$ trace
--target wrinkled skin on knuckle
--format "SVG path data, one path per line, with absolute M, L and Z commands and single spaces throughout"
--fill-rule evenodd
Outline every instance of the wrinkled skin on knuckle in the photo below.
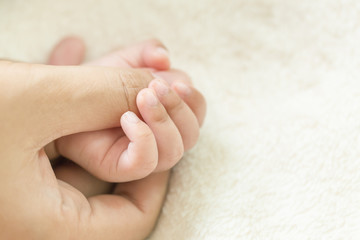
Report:
M 161 111 L 157 111 L 156 113 L 155 111 L 151 117 L 153 119 L 151 119 L 152 121 L 157 123 L 158 124 L 162 125 L 166 125 L 167 123 L 170 119 L 170 118 L 166 113 Z
M 127 69 L 125 70 L 121 70 L 119 73 L 119 78 L 123 85 L 126 97 L 127 104 L 129 110 L 134 112 L 137 113 L 139 112 L 136 103 L 136 99 L 137 95 L 142 89 L 147 88 L 150 82 L 154 77 L 152 75 L 149 70 L 138 69 Z

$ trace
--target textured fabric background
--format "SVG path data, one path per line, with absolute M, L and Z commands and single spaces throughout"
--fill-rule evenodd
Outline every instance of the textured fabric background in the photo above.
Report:
M 203 91 L 208 101 L 208 116 L 199 142 L 195 149 L 188 153 L 174 171 L 171 179 L 169 193 L 157 226 L 150 240 L 215 239 L 360 239 L 360 9 L 360 2 L 355 0 L 301 0 L 212 0 L 180 1 L 158 0 L 151 1 L 95 0 L 52 1 L 40 0 L 0 0 L 0 57 L 32 62 L 44 62 L 50 50 L 59 39 L 68 34 L 76 34 L 84 37 L 89 48 L 88 59 L 94 58 L 119 46 L 152 37 L 162 39 L 170 50 L 174 67 L 184 69 L 192 76 L 197 87 Z

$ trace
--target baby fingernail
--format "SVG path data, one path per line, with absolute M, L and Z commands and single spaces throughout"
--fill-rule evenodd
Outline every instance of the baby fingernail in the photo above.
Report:
M 136 123 L 140 121 L 140 120 L 135 113 L 134 113 L 130 111 L 129 111 L 125 113 L 124 116 L 127 121 L 132 123 Z
M 190 87 L 185 84 L 181 82 L 177 82 L 175 86 L 176 88 L 181 94 L 185 95 L 189 95 L 191 92 L 191 91 Z
M 158 100 L 157 98 L 152 91 L 147 91 L 146 94 L 145 98 L 148 105 L 151 106 L 156 106 L 158 104 Z
M 154 83 L 154 87 L 158 95 L 162 96 L 166 95 L 169 91 L 169 87 L 167 86 L 162 82 L 158 80 L 157 79 Z
M 151 73 L 155 80 L 156 79 L 164 79 L 162 77 L 157 74 L 153 72 L 151 72 Z
M 168 57 L 169 55 L 168 51 L 164 48 L 162 47 L 157 47 L 156 50 L 157 54 L 162 55 Z

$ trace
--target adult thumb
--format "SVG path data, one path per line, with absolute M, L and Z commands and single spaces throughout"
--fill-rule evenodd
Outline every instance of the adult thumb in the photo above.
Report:
M 2 129 L 4 134 L 14 134 L 14 125 L 20 138 L 16 141 L 23 139 L 29 142 L 28 136 L 34 138 L 31 142 L 43 146 L 49 142 L 62 136 L 80 132 L 91 131 L 120 126 L 120 118 L 122 114 L 129 110 L 137 112 L 135 99 L 138 92 L 146 87 L 153 78 L 152 74 L 147 70 L 137 69 L 121 69 L 104 67 L 84 66 L 54 66 L 6 62 L 0 62 L 0 84 L 5 87 L 0 88 L 0 121 L 9 122 L 13 127 Z

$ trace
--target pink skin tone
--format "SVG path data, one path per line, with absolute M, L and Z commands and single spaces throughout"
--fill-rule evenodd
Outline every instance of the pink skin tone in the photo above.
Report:
M 126 113 L 121 120 L 121 128 L 112 129 L 76 134 L 62 138 L 56 141 L 57 147 L 57 152 L 54 151 L 54 144 L 46 147 L 51 160 L 55 158 L 60 154 L 67 157 L 83 167 L 82 169 L 76 165 L 67 163 L 56 167 L 55 172 L 58 178 L 70 183 L 78 189 L 86 196 L 90 196 L 106 192 L 112 187 L 99 179 L 110 181 L 120 181 L 125 179 L 140 178 L 152 171 L 155 162 L 161 163 L 156 166 L 156 171 L 169 169 L 180 159 L 183 149 L 187 150 L 194 144 L 198 134 L 199 126 L 203 121 L 205 115 L 206 105 L 203 96 L 192 85 L 190 78 L 182 71 L 170 69 L 170 61 L 163 45 L 158 40 L 148 40 L 148 41 L 126 47 L 87 64 L 92 65 L 132 68 L 153 68 L 156 76 L 168 80 L 166 81 L 160 79 L 152 81 L 149 85 L 149 89 L 145 89 L 138 94 L 137 104 L 144 122 L 134 119 L 134 114 Z M 76 65 L 82 62 L 85 51 L 85 46 L 81 39 L 71 37 L 65 39 L 60 42 L 50 56 L 49 63 L 55 65 Z M 130 144 L 131 151 L 145 153 L 147 157 L 138 155 L 134 158 L 141 160 L 124 166 L 128 162 L 128 153 L 129 139 L 139 132 L 143 134 L 148 134 L 145 139 L 133 138 L 132 142 L 137 144 Z M 156 97 L 152 100 L 159 102 L 154 106 L 149 106 L 146 101 L 148 94 Z M 177 155 L 169 156 L 168 149 L 179 147 Z M 109 165 L 96 168 L 96 164 L 106 161 Z M 113 176 L 108 174 L 111 167 L 118 170 L 113 172 Z M 181 126 L 181 135 L 174 122 Z M 153 118 L 160 118 L 161 124 Z M 154 128 L 154 134 L 148 133 Z M 125 120 L 130 114 L 130 121 Z M 90 162 L 95 163 L 88 168 Z M 174 121 L 170 121 L 170 114 Z M 91 175 L 83 168 L 92 173 Z M 169 110 L 168 115 L 165 110 Z M 119 162 L 124 164 L 119 166 Z M 171 138 L 175 140 L 170 142 Z
M 75 162 L 95 176 L 103 180 L 111 182 L 124 182 L 143 178 L 153 172 L 166 171 L 175 165 L 183 155 L 184 150 L 188 150 L 195 145 L 199 134 L 199 126 L 202 122 L 205 114 L 205 101 L 201 94 L 192 86 L 189 77 L 181 71 L 169 69 L 170 63 L 167 52 L 162 44 L 156 40 L 152 40 L 130 46 L 87 64 L 91 65 L 108 66 L 126 68 L 152 68 L 157 77 L 161 77 L 150 82 L 149 87 L 140 91 L 136 99 L 136 103 L 140 119 L 132 112 L 125 113 L 120 120 L 121 127 L 91 132 L 80 133 L 60 138 L 55 143 L 58 154 L 66 157 Z M 70 37 L 59 44 L 59 48 L 79 48 L 78 56 L 83 56 L 81 41 Z M 61 64 L 59 53 L 55 51 L 49 60 L 50 64 Z
M 205 102 L 202 96 L 189 82 L 189 78 L 182 71 L 167 69 L 164 53 L 155 53 L 150 49 L 162 45 L 157 41 L 150 41 L 130 47 L 112 54 L 97 61 L 98 65 L 105 64 L 121 67 L 152 68 L 161 79 L 151 81 L 151 76 L 147 71 L 90 67 L 59 67 L 9 62 L 0 62 L 0 78 L 2 85 L 0 107 L 1 128 L 0 141 L 1 152 L 0 185 L 1 239 L 124 239 L 144 239 L 154 227 L 166 193 L 169 171 L 161 171 L 169 168 L 177 162 L 177 157 L 166 159 L 168 152 L 164 146 L 166 142 L 162 135 L 176 139 L 174 146 L 183 149 L 188 149 L 195 143 L 198 133 L 198 128 L 205 116 Z M 85 162 L 105 160 L 96 157 L 97 152 L 114 151 L 114 156 L 109 156 L 109 162 L 119 161 L 119 166 L 129 160 L 131 169 L 134 162 L 139 164 L 149 161 L 152 169 L 143 170 L 139 173 L 133 173 L 120 178 L 127 179 L 137 178 L 144 174 L 145 178 L 124 183 L 110 184 L 93 176 L 105 177 L 103 180 L 117 181 L 117 176 L 106 177 L 104 172 L 87 166 Z M 81 63 L 85 52 L 85 47 L 81 40 L 74 38 L 69 38 L 62 41 L 51 54 L 49 63 L 57 65 L 77 65 Z M 72 156 L 72 160 L 80 165 L 65 163 L 51 167 L 48 160 L 64 152 Z M 145 88 L 136 95 L 138 88 L 124 97 L 123 83 L 126 87 Z M 145 148 L 152 156 L 136 156 L 138 148 Z M 87 144 L 93 145 L 94 149 L 89 148 L 79 152 L 80 147 Z M 186 128 L 193 129 L 196 134 L 189 134 Z M 140 86 L 128 81 L 132 77 Z M 85 153 L 89 155 L 89 160 L 80 156 Z M 125 141 L 120 146 L 112 147 L 118 142 Z M 131 111 L 137 114 L 140 118 L 128 112 L 129 106 Z M 129 105 L 124 104 L 124 99 L 128 99 Z M 91 88 L 85 85 L 92 82 Z M 113 165 L 100 165 L 105 168 Z M 154 98 L 147 99 L 152 93 Z M 47 144 L 45 153 L 42 149 Z M 100 118 L 96 118 L 103 112 Z

